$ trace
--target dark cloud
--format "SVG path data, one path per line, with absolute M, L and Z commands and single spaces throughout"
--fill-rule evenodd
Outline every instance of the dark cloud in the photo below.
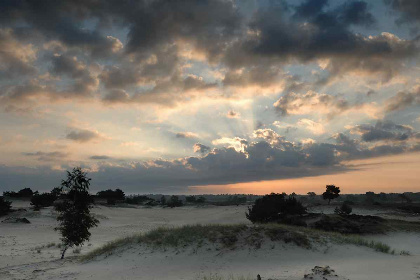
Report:
M 297 8 L 293 17 L 282 8 L 261 8 L 255 15 L 249 26 L 251 32 L 242 40 L 235 43 L 226 55 L 226 63 L 233 68 L 247 67 L 254 65 L 279 65 L 296 62 L 306 63 L 320 59 L 328 59 L 326 67 L 330 75 L 323 83 L 327 82 L 334 77 L 339 77 L 348 72 L 354 72 L 380 75 L 384 83 L 396 75 L 403 66 L 400 60 L 418 55 L 418 48 L 415 41 L 401 40 L 392 34 L 386 33 L 376 36 L 366 37 L 351 31 L 351 26 L 368 26 L 375 22 L 373 15 L 369 12 L 367 3 L 363 1 L 348 1 L 337 8 L 326 10 L 325 1 L 307 1 Z
M 416 86 L 416 88 L 411 91 L 407 92 L 402 91 L 397 93 L 396 95 L 390 98 L 386 101 L 386 106 L 385 108 L 386 112 L 389 112 L 401 110 L 406 108 L 410 106 L 416 106 L 420 105 L 420 86 Z
M 175 133 L 175 137 L 177 138 L 186 139 L 184 138 L 191 139 L 198 138 L 198 135 L 192 132 L 177 132 L 179 133 Z
M 33 65 L 36 58 L 37 53 L 35 48 L 30 44 L 25 44 L 17 40 L 14 35 L 11 29 L 0 29 L 0 80 L 4 79 L 8 79 L 26 76 L 37 72 L 35 66 Z
M 95 156 L 90 156 L 89 159 L 96 160 L 106 160 L 111 159 L 111 157 L 104 155 L 93 155 Z
M 392 8 L 400 12 L 401 14 L 399 18 L 396 22 L 398 24 L 415 21 L 419 22 L 420 20 L 420 2 L 416 0 L 384 0 L 384 2 L 390 4 Z
M 360 125 L 356 126 L 353 130 L 361 133 L 361 139 L 367 142 L 371 142 L 383 140 L 398 141 L 402 141 L 407 140 L 415 135 L 412 128 L 408 126 L 396 124 L 390 121 L 378 121 L 374 126 L 368 125 Z
M 47 152 L 37 151 L 39 152 L 29 153 L 23 153 L 23 155 L 30 157 L 34 157 L 39 161 L 50 161 L 61 160 L 67 158 L 68 154 L 66 153 L 61 152 L 57 151 L 51 152 Z
M 90 140 L 100 139 L 101 137 L 97 132 L 89 130 L 76 130 L 78 131 L 73 131 L 69 132 L 66 136 L 67 139 L 82 143 L 92 141 Z

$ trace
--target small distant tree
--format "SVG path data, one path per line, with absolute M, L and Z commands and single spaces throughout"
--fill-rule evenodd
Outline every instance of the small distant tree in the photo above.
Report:
M 339 215 L 348 215 L 352 212 L 352 208 L 348 203 L 344 202 L 340 207 L 336 207 L 334 212 Z
M 11 202 L 9 201 L 4 200 L 4 197 L 0 197 L 0 216 L 7 215 L 11 210 Z
M 63 260 L 66 250 L 70 247 L 83 245 L 85 241 L 89 240 L 91 234 L 88 229 L 98 225 L 99 221 L 93 217 L 90 211 L 92 199 L 89 193 L 89 188 L 91 179 L 87 177 L 87 173 L 82 171 L 81 167 L 76 167 L 71 172 L 67 171 L 67 178 L 62 181 L 61 185 L 66 196 L 61 202 L 56 204 L 55 208 L 58 212 L 57 221 L 60 223 L 56 230 L 60 231 L 64 247 L 61 258 Z
M 322 195 L 324 200 L 327 200 L 328 198 L 328 203 L 329 205 L 331 200 L 339 197 L 340 189 L 334 185 L 326 185 L 326 190 Z
M 308 198 L 314 199 L 316 197 L 316 193 L 314 192 L 309 192 L 306 194 L 310 197 Z

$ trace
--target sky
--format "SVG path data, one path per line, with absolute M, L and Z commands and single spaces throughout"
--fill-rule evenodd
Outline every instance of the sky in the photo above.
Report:
M 0 191 L 29 187 L 46 191 L 59 185 L 67 170 L 80 165 L 92 179 L 92 189 L 120 188 L 129 193 L 249 193 L 322 191 L 326 184 L 340 185 L 345 193 L 420 191 L 419 169 L 420 163 L 420 0 L 339 1 L 317 0 L 292 1 L 222 0 L 83 0 L 56 1 L 2 0 L 0 8 Z

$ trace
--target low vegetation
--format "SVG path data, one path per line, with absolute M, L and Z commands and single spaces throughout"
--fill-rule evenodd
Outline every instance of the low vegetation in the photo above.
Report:
M 90 252 L 81 258 L 82 261 L 90 260 L 98 256 L 107 256 L 112 255 L 115 250 L 124 250 L 128 246 L 138 244 L 156 249 L 160 248 L 163 249 L 174 248 L 180 250 L 189 248 L 196 252 L 200 248 L 220 250 L 232 250 L 238 248 L 244 248 L 259 249 L 265 244 L 270 244 L 272 249 L 276 246 L 277 242 L 293 244 L 302 248 L 308 249 L 315 248 L 314 244 L 325 245 L 331 242 L 338 244 L 350 244 L 370 248 L 383 253 L 396 254 L 397 252 L 382 242 L 371 241 L 355 235 L 345 235 L 333 232 L 326 232 L 314 229 L 293 226 L 281 224 L 269 224 L 251 225 L 240 224 L 234 225 L 191 225 L 173 228 L 159 228 L 145 233 L 122 238 L 110 242 L 105 245 Z
M 301 215 L 306 213 L 306 209 L 301 202 L 296 199 L 293 195 L 288 196 L 288 198 L 286 194 L 280 194 L 272 193 L 261 198 L 257 199 L 253 205 L 248 208 L 248 213 L 246 213 L 246 218 L 250 220 L 253 223 L 282 222 L 288 223 L 290 216 L 297 215 Z
M 0 197 L 0 216 L 7 215 L 11 210 L 11 202 L 5 200 L 4 197 Z

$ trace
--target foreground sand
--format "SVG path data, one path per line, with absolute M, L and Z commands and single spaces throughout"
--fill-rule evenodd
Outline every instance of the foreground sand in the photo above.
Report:
M 411 233 L 396 233 L 368 238 L 385 242 L 395 249 L 410 251 L 411 256 L 391 255 L 376 252 L 370 249 L 348 245 L 330 245 L 308 250 L 289 244 L 274 247 L 264 246 L 259 249 L 244 248 L 235 250 L 225 250 L 203 249 L 196 252 L 187 248 L 181 251 L 173 249 L 166 250 L 153 250 L 137 245 L 104 258 L 81 264 L 71 256 L 79 255 L 70 250 L 67 258 L 63 261 L 59 260 L 60 251 L 53 243 L 59 244 L 59 236 L 53 229 L 55 225 L 55 215 L 52 209 L 44 209 L 37 213 L 29 209 L 15 214 L 29 219 L 32 224 L 16 224 L 0 223 L 0 279 L 182 279 L 199 279 L 210 274 L 244 276 L 254 280 L 259 273 L 263 279 L 303 279 L 305 274 L 309 274 L 314 266 L 329 266 L 335 270 L 338 277 L 330 276 L 326 279 L 370 279 L 375 280 L 420 279 L 420 235 Z M 81 255 L 116 238 L 146 231 L 161 226 L 177 226 L 189 224 L 234 223 L 247 223 L 245 216 L 246 206 L 210 207 L 184 207 L 171 209 L 153 208 L 113 208 L 101 206 L 94 208 L 94 212 L 100 220 L 100 225 L 92 231 L 91 241 L 82 248 Z M 27 209 L 29 205 L 20 202 L 13 205 Z

